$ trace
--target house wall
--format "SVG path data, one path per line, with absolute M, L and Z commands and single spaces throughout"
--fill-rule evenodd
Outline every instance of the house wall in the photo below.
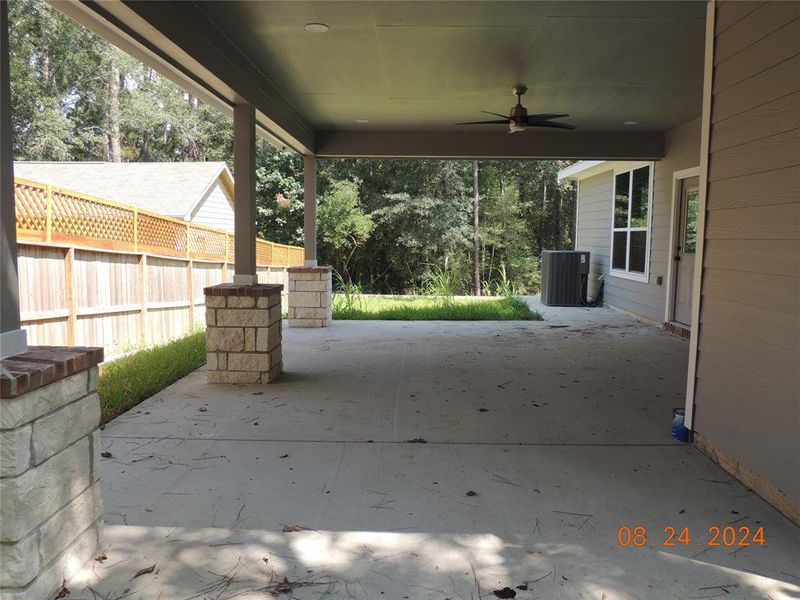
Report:
M 666 157 L 654 164 L 649 282 L 634 281 L 609 275 L 611 255 L 611 223 L 612 211 L 613 169 L 582 180 L 579 184 L 579 202 L 577 220 L 577 250 L 589 250 L 591 256 L 590 296 L 594 294 L 598 288 L 597 277 L 601 274 L 606 274 L 604 294 L 605 302 L 655 321 L 663 322 L 666 296 L 670 230 L 673 207 L 673 172 L 699 166 L 700 120 L 696 119 L 669 131 L 666 136 Z M 663 279 L 660 286 L 656 282 L 659 275 Z
M 723 464 L 789 515 L 800 516 L 800 295 L 800 2 L 726 2 L 717 4 L 709 159 L 709 175 L 697 354 L 694 430 Z
M 226 230 L 230 232 L 234 232 L 234 220 L 233 201 L 227 193 L 218 178 L 216 183 L 210 190 L 204 200 L 200 202 L 191 219 L 192 222 Z

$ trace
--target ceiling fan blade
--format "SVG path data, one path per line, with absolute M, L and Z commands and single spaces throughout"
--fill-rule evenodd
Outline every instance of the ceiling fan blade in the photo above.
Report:
M 527 126 L 532 127 L 558 128 L 572 130 L 576 129 L 575 125 L 568 124 L 549 121 L 543 120 L 545 121 L 537 121 L 529 122 Z
M 502 120 L 496 120 L 484 121 L 470 122 L 458 123 L 455 125 L 467 125 L 490 124 L 508 124 L 509 120 L 507 118 Z
M 528 121 L 540 121 L 553 119 L 567 117 L 571 115 L 564 113 L 543 113 L 541 114 L 534 114 L 528 115 Z
M 481 111 L 481 112 L 495 116 L 501 117 L 507 119 L 508 119 L 508 116 L 506 115 L 501 114 L 492 112 L 490 111 Z

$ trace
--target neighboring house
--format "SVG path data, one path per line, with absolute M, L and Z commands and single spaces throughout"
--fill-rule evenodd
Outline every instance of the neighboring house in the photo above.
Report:
M 233 193 L 234 182 L 231 173 L 224 162 L 171 162 L 149 163 L 132 162 L 126 163 L 98 162 L 35 162 L 19 161 L 14 164 L 15 176 L 93 196 L 164 215 L 233 232 L 234 228 Z
M 590 296 L 597 292 L 599 275 L 604 275 L 604 297 L 606 303 L 650 320 L 665 324 L 668 329 L 688 335 L 691 314 L 697 208 L 700 147 L 700 119 L 676 127 L 666 134 L 666 155 L 662 160 L 649 162 L 599 161 L 580 161 L 558 172 L 559 181 L 577 181 L 578 191 L 575 249 L 589 251 L 591 255 Z

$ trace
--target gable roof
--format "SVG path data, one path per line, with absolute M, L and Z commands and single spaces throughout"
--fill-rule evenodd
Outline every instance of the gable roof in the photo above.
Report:
M 221 178 L 223 185 L 232 201 L 233 197 L 233 177 L 224 162 L 134 162 L 124 163 L 102 162 L 51 162 L 19 161 L 14 163 L 15 176 L 132 206 L 160 214 L 188 220 L 198 204 L 203 201 L 217 180 Z

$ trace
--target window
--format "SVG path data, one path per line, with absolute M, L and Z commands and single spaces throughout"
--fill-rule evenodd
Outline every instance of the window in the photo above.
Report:
M 649 218 L 651 195 L 651 166 L 647 165 L 642 167 L 614 174 L 614 200 L 612 246 L 612 272 L 636 279 L 646 279 L 649 238 Z

